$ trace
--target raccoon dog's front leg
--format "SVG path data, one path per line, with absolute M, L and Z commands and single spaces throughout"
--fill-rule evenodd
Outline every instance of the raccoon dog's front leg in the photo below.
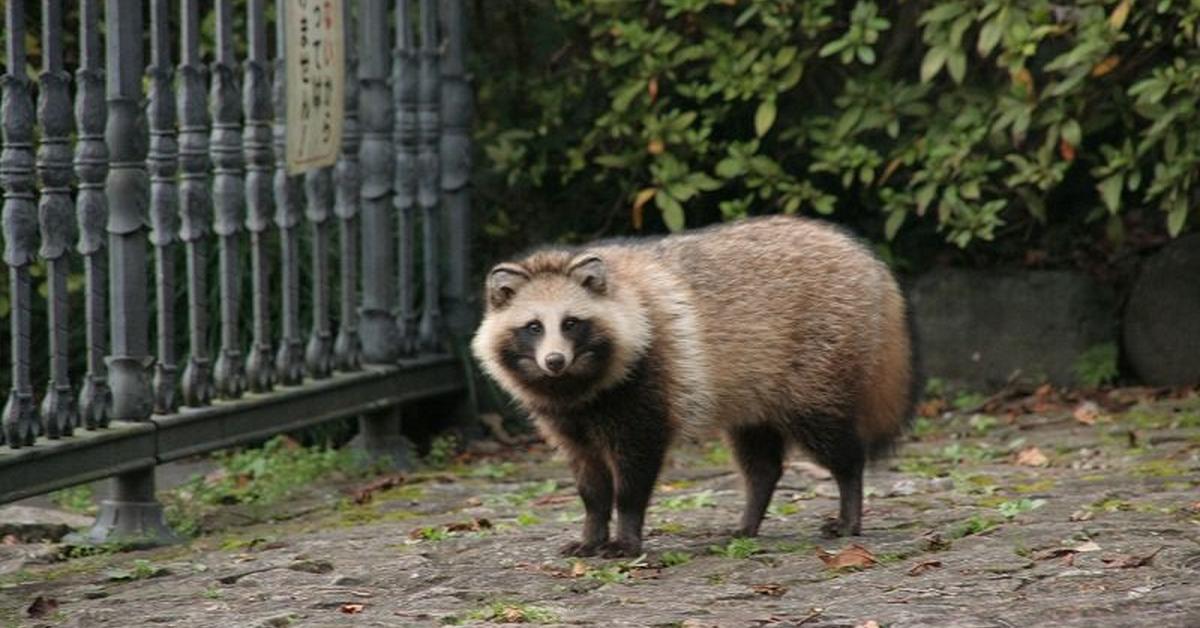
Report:
M 614 480 L 616 492 L 616 506 L 618 518 L 616 537 L 601 548 L 601 555 L 605 557 L 636 557 L 641 553 L 643 527 L 646 510 L 665 456 L 666 443 L 651 440 L 637 443 L 626 443 L 627 447 L 619 447 L 614 453 Z
M 607 465 L 599 456 L 584 454 L 576 454 L 570 461 L 579 494 L 584 504 L 586 514 L 581 539 L 567 544 L 561 548 L 561 554 L 568 556 L 592 556 L 609 540 L 609 525 L 613 504 L 613 483 L 611 473 Z

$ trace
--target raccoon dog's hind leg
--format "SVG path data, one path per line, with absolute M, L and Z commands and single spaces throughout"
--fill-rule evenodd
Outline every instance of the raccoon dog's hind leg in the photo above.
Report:
M 813 455 L 816 461 L 830 470 L 839 488 L 839 518 L 822 526 L 822 533 L 827 536 L 842 536 L 861 534 L 862 496 L 862 481 L 866 458 L 866 451 L 852 421 L 845 418 L 825 415 L 796 416 L 791 422 L 792 432 L 799 443 Z
M 781 477 L 785 450 L 785 438 L 775 427 L 767 425 L 734 426 L 727 435 L 745 484 L 746 501 L 740 526 L 735 532 L 735 536 L 748 537 L 756 536 L 778 481 Z

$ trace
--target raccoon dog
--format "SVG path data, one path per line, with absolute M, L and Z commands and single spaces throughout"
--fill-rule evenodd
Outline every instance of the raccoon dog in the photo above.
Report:
M 581 539 L 561 549 L 567 555 L 633 556 L 641 552 L 644 515 L 669 444 L 677 434 L 703 436 L 719 430 L 730 445 L 745 482 L 746 501 L 737 535 L 756 535 L 790 448 L 803 449 L 832 472 L 840 491 L 840 517 L 825 526 L 827 535 L 860 534 L 864 462 L 886 452 L 908 422 L 914 399 L 914 370 L 906 304 L 890 270 L 857 241 L 825 223 L 790 217 L 767 217 L 656 239 L 601 242 L 575 249 L 546 249 L 492 268 L 486 280 L 486 313 L 471 346 L 484 369 L 532 415 L 543 434 L 567 454 L 586 513 Z M 615 506 L 618 531 L 610 540 L 609 522 Z

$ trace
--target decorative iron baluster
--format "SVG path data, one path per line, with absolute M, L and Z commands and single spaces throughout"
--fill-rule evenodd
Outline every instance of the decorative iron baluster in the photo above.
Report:
M 89 429 L 108 427 L 112 401 L 104 360 L 107 350 L 107 276 L 105 226 L 108 210 L 104 186 L 108 169 L 108 150 L 104 140 L 107 107 L 99 35 L 100 15 L 99 0 L 83 0 L 80 6 L 80 65 L 76 72 L 75 118 L 78 131 L 74 164 L 79 183 L 76 201 L 76 218 L 79 234 L 77 250 L 84 258 L 85 286 L 85 328 L 87 351 L 87 370 L 77 398 L 81 423 Z
M 219 238 L 219 277 L 221 328 L 221 346 L 214 371 L 217 388 L 221 395 L 231 398 L 239 397 L 245 389 L 246 383 L 238 330 L 238 318 L 240 306 L 239 259 L 239 245 L 244 201 L 241 129 L 241 108 L 236 80 L 232 33 L 233 25 L 232 0 L 218 0 L 216 4 L 216 60 L 213 66 L 210 103 L 212 108 L 211 152 L 214 166 L 213 189 L 214 231 Z
M 33 444 L 40 427 L 30 378 L 32 293 L 29 270 L 36 254 L 38 219 L 34 196 L 35 185 L 33 139 L 34 111 L 26 70 L 25 41 L 25 15 L 23 2 L 7 2 L 5 14 L 7 66 L 5 75 L 0 80 L 3 86 L 3 99 L 0 103 L 0 120 L 3 144 L 0 153 L 0 181 L 4 189 L 2 221 L 5 242 L 4 259 L 9 268 L 12 386 L 3 414 L 3 434 L 10 447 L 17 448 Z
M 356 311 L 358 243 L 357 234 L 359 208 L 358 193 L 361 182 L 358 155 L 360 140 L 358 121 L 357 42 L 355 37 L 354 18 L 350 2 L 345 2 L 343 19 L 346 47 L 345 117 L 343 124 L 343 142 L 335 173 L 336 197 L 334 212 L 338 219 L 340 287 L 340 324 L 334 347 L 335 364 L 339 370 L 348 371 L 358 370 L 361 366 L 362 348 L 358 332 Z
M 418 176 L 417 155 L 418 122 L 417 113 L 418 66 L 409 0 L 399 0 L 396 9 L 397 40 L 393 55 L 395 62 L 393 66 L 392 87 L 396 110 L 394 136 L 396 155 L 394 202 L 398 219 L 399 243 L 398 247 L 399 331 L 402 355 L 410 355 L 416 352 L 418 317 L 416 309 L 416 284 L 414 280 L 414 259 Z
M 328 246 L 329 234 L 328 230 L 331 207 L 333 203 L 332 168 L 310 169 L 305 175 L 305 186 L 307 206 L 306 216 L 311 225 L 312 281 L 312 327 L 305 355 L 305 362 L 309 376 L 316 378 L 328 377 L 332 369 L 332 336 L 330 329 L 328 306 L 329 297 Z
M 108 196 L 108 212 L 111 355 L 107 358 L 113 399 L 113 419 L 139 421 L 149 418 L 153 408 L 153 395 L 148 371 L 153 361 L 149 354 L 145 232 L 148 226 L 149 182 L 145 164 L 148 129 L 141 105 L 144 64 L 142 45 L 143 27 L 141 3 L 134 0 L 107 0 L 105 26 L 107 41 L 106 65 L 108 116 L 105 135 L 111 158 L 105 189 Z
M 280 382 L 286 385 L 297 385 L 302 381 L 304 365 L 304 349 L 299 320 L 299 244 L 297 228 L 299 221 L 299 177 L 288 176 L 286 164 L 286 119 L 285 14 L 288 1 L 277 0 L 276 9 L 277 31 L 277 47 L 275 63 L 274 94 L 275 117 L 273 131 L 276 164 L 274 182 L 276 206 L 275 222 L 280 232 L 281 259 L 282 331 L 275 367 Z
M 150 92 L 149 100 L 150 144 L 148 162 L 151 178 L 151 197 L 150 214 L 152 230 L 150 236 L 155 251 L 158 359 L 154 376 L 154 411 L 162 414 L 171 413 L 178 408 L 174 305 L 175 301 L 175 244 L 178 238 L 178 200 L 175 179 L 178 167 L 174 101 L 172 97 L 173 69 L 171 64 L 169 18 L 166 0 L 155 0 L 151 6 L 151 63 L 148 69 Z
M 253 335 L 245 366 L 249 389 L 255 392 L 268 392 L 274 384 L 274 372 L 271 353 L 270 337 L 268 266 L 266 240 L 273 207 L 272 190 L 272 156 L 270 119 L 271 99 L 268 78 L 266 28 L 264 0 L 250 0 L 248 7 L 248 58 L 244 64 L 243 103 L 245 114 L 243 145 L 246 158 L 246 209 L 245 227 L 250 237 L 252 289 Z
M 363 52 L 358 68 L 360 87 L 359 111 L 363 132 L 359 155 L 363 176 L 360 194 L 363 255 L 363 288 L 360 325 L 365 361 L 373 363 L 392 362 L 399 356 L 399 341 L 394 314 L 393 266 L 394 256 L 393 239 L 394 235 L 390 204 L 394 149 L 391 144 L 392 114 L 387 82 L 390 61 L 387 47 L 388 33 L 385 2 L 381 0 L 364 0 L 360 5 L 359 34 Z
M 74 236 L 73 206 L 70 194 L 72 152 L 68 141 L 72 128 L 69 88 L 70 75 L 63 69 L 63 13 L 61 0 L 42 0 L 42 72 L 39 78 L 38 116 L 42 129 L 41 141 L 37 155 L 37 165 L 41 182 L 41 196 L 38 211 L 41 234 L 40 256 L 45 260 L 48 283 L 48 312 L 50 359 L 50 380 L 41 408 L 42 426 L 45 434 L 52 439 L 72 434 L 76 421 L 76 409 L 73 402 L 68 370 L 68 304 L 67 281 L 69 266 L 68 252 Z
M 445 58 L 442 65 L 441 106 L 442 131 L 440 145 L 442 199 L 445 224 L 447 271 L 445 294 L 448 309 L 447 324 L 455 339 L 463 339 L 470 335 L 475 325 L 475 294 L 470 275 L 470 259 L 471 214 L 469 189 L 471 166 L 470 124 L 473 106 L 472 93 L 465 70 L 466 24 L 462 0 L 441 0 L 443 21 L 446 26 Z
M 179 156 L 181 171 L 179 189 L 180 238 L 185 245 L 188 303 L 189 354 L 182 381 L 184 403 L 189 406 L 204 406 L 210 403 L 215 393 L 208 342 L 208 284 L 207 280 L 208 238 L 211 226 L 210 196 L 208 186 L 209 146 L 209 120 L 206 89 L 207 71 L 202 64 L 199 49 L 200 16 L 197 0 L 183 0 L 181 20 L 181 51 L 178 69 L 179 82 L 176 94 L 176 105 L 179 122 Z
M 440 76 L 439 63 L 440 51 L 437 0 L 420 0 L 421 39 L 417 105 L 418 139 L 418 204 L 422 211 L 423 237 L 423 272 L 424 276 L 423 309 L 419 330 L 419 346 L 422 351 L 438 351 L 442 349 L 440 335 L 442 325 L 440 303 L 441 295 L 439 283 L 440 246 L 439 215 L 440 176 L 438 149 L 440 130 Z

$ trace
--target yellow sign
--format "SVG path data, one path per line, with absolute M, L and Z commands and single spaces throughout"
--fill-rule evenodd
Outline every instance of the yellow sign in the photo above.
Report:
M 285 3 L 286 126 L 286 161 L 289 174 L 298 174 L 310 169 L 334 165 L 341 145 L 345 99 L 345 34 L 343 0 L 290 0 Z

